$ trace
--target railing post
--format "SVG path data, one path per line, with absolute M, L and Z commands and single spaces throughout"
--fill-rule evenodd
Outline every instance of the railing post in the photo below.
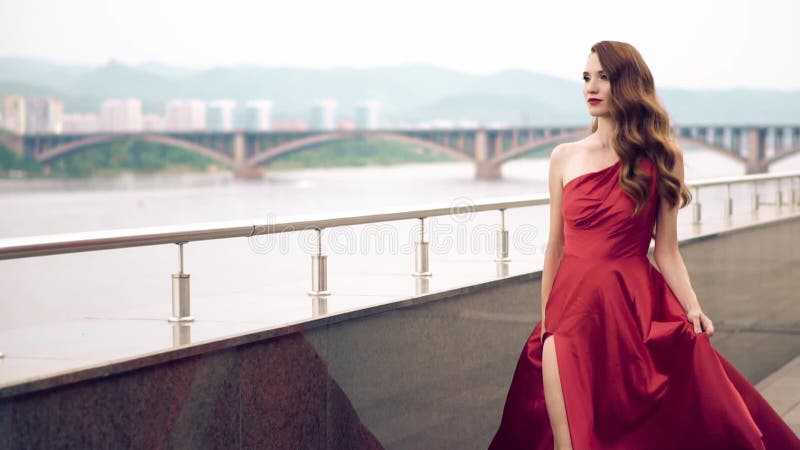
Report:
M 724 213 L 726 218 L 728 218 L 732 217 L 733 211 L 733 200 L 731 196 L 731 186 L 732 185 L 728 184 L 726 185 L 727 191 L 727 200 L 726 198 Z
M 777 208 L 781 208 L 784 204 L 783 199 L 782 181 L 780 178 L 776 180 L 777 184 L 776 199 L 776 206 Z
M 194 320 L 190 313 L 190 275 L 184 272 L 184 254 L 183 250 L 184 242 L 178 242 L 179 248 L 179 272 L 172 274 L 172 315 L 167 319 L 171 322 L 190 322 Z
M 791 205 L 793 210 L 799 203 L 800 205 L 800 198 L 798 194 L 798 189 L 795 188 L 795 180 L 794 178 L 790 178 L 791 188 Z
M 185 324 L 178 323 L 171 325 L 173 326 L 172 333 L 172 341 L 173 347 L 178 347 L 187 345 L 191 344 L 191 325 Z
M 751 211 L 753 212 L 757 212 L 759 208 L 760 205 L 758 189 L 758 184 L 755 180 L 753 183 L 753 191 L 751 199 Z
M 693 205 L 692 214 L 692 222 L 695 224 L 699 224 L 701 221 L 701 205 L 699 201 L 699 188 L 695 187 L 695 201 Z
M 311 256 L 312 282 L 312 287 L 308 294 L 309 295 L 318 297 L 331 295 L 327 288 L 327 255 L 322 254 L 322 240 L 321 229 L 317 228 L 317 253 Z
M 425 227 L 424 218 L 419 218 L 420 222 L 420 240 L 415 242 L 415 271 L 411 275 L 418 277 L 430 276 L 429 264 L 428 243 L 425 239 L 424 230 Z
M 312 317 L 317 317 L 322 315 L 326 315 L 328 311 L 327 302 L 327 296 L 319 296 L 315 295 L 312 299 Z
M 508 276 L 509 272 L 509 265 L 507 261 L 497 261 L 496 264 L 496 277 L 499 278 L 503 278 Z
M 508 256 L 509 252 L 508 231 L 505 227 L 505 209 L 500 209 L 500 230 L 497 231 L 496 236 L 496 255 L 495 262 L 506 262 L 511 260 Z
M 416 296 L 427 294 L 430 290 L 430 277 L 414 277 L 414 290 Z

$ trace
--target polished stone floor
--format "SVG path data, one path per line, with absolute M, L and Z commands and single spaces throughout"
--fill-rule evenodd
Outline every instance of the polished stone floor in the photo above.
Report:
M 771 406 L 775 409 L 799 437 L 800 435 L 800 354 L 797 357 L 758 383 L 756 387 L 763 396 L 767 399 Z

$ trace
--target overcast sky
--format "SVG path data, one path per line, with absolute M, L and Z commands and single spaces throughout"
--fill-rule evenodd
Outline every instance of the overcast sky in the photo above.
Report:
M 66 62 L 101 64 L 113 59 L 128 63 L 155 61 L 173 65 L 202 68 L 246 63 L 274 67 L 368 67 L 421 62 L 481 75 L 513 67 L 579 80 L 591 44 L 604 39 L 629 41 L 641 51 L 659 86 L 694 88 L 747 87 L 800 90 L 800 0 L 690 0 L 649 1 L 645 0 L 566 1 L 368 0 L 205 1 L 201 0 L 0 0 L 0 56 L 22 56 Z

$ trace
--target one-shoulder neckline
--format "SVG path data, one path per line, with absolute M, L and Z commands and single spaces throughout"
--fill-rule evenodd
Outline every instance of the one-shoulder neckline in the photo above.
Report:
M 602 173 L 615 167 L 622 162 L 620 158 L 613 164 L 598 170 L 582 174 L 575 177 L 570 180 L 564 185 L 562 189 L 565 189 L 576 181 L 591 175 Z

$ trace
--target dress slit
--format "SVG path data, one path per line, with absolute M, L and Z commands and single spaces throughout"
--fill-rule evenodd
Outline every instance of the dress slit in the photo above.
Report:
M 557 370 L 561 392 L 562 401 L 564 406 L 565 416 L 566 421 L 570 438 L 570 444 L 574 450 L 576 448 L 573 433 L 573 429 L 570 423 L 569 415 L 570 409 L 568 405 L 567 394 L 568 391 L 565 386 L 565 379 L 562 375 L 562 361 L 558 360 L 561 353 L 558 348 L 560 340 L 555 340 L 555 333 L 545 331 L 545 335 L 544 342 L 546 342 L 547 338 L 552 338 Z M 542 344 L 542 352 L 544 348 L 544 344 Z

